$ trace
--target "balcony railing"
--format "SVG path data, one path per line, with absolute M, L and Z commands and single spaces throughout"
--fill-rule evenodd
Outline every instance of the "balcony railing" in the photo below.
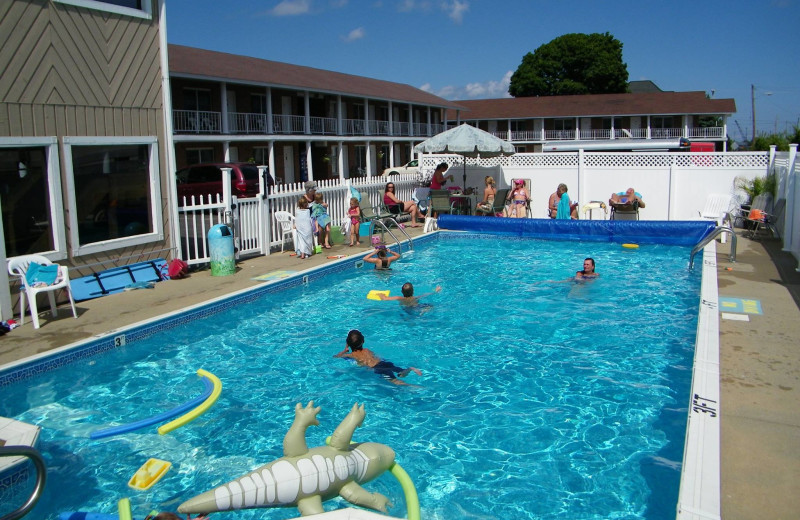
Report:
M 305 134 L 305 116 L 285 115 L 273 115 L 273 133 L 278 134 Z
M 337 135 L 337 120 L 334 118 L 310 117 L 310 125 L 311 133 L 317 135 Z
M 723 138 L 724 136 L 723 132 L 724 128 L 722 127 L 696 127 L 692 128 L 689 128 L 689 138 Z
M 234 112 L 228 114 L 228 132 L 234 134 L 264 134 L 268 133 L 267 122 L 267 114 L 243 113 Z
M 173 110 L 173 123 L 174 131 L 180 133 L 215 134 L 221 133 L 221 114 L 218 112 L 185 110 Z

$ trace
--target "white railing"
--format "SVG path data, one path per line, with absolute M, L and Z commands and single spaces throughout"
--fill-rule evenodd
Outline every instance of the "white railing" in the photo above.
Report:
M 278 134 L 301 134 L 305 133 L 305 116 L 287 115 L 273 115 L 273 133 Z
M 368 129 L 369 135 L 389 135 L 389 121 L 373 120 L 368 120 Z
M 343 119 L 343 135 L 365 135 L 365 121 L 362 119 Z
M 572 140 L 576 138 L 576 130 L 545 130 L 545 140 Z
M 409 123 L 405 122 L 392 122 L 392 131 L 393 135 L 398 136 L 408 136 L 410 127 Z
M 310 123 L 311 133 L 319 135 L 337 135 L 337 122 L 336 118 L 310 117 Z
M 688 138 L 722 138 L 724 127 L 694 127 L 689 129 L 689 133 Z
M 221 194 L 184 198 L 177 209 L 180 232 L 182 258 L 189 264 L 207 263 L 209 259 L 209 250 L 207 240 L 208 232 L 214 225 L 226 223 L 225 207 L 229 207 L 224 203 Z
M 580 139 L 585 140 L 607 140 L 611 139 L 611 129 L 593 129 L 591 130 L 581 130 L 580 135 Z
M 248 134 L 268 134 L 267 121 L 267 114 L 232 112 L 228 114 L 228 132 L 235 134 L 241 133 Z
M 650 128 L 650 139 L 675 139 L 683 137 L 683 128 Z
M 180 133 L 212 133 L 217 134 L 221 133 L 221 113 L 208 111 L 173 110 L 173 127 L 175 132 Z

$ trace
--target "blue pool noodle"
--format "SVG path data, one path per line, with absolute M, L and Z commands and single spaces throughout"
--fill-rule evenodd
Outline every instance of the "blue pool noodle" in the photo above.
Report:
M 157 415 L 137 421 L 118 426 L 97 430 L 90 434 L 90 439 L 100 439 L 140 429 L 172 418 L 198 406 L 210 396 L 213 390 L 213 384 L 207 377 L 203 377 L 204 391 L 201 395 L 172 409 Z

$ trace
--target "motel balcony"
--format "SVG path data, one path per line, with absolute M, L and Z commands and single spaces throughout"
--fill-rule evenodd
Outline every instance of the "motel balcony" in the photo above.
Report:
M 642 139 L 677 139 L 681 138 L 694 139 L 702 138 L 711 139 L 726 139 L 726 127 L 681 127 L 679 128 L 618 128 L 613 130 L 609 129 L 571 130 L 548 130 L 510 131 L 506 130 L 490 132 L 495 136 L 511 142 L 534 142 L 580 140 Z
M 427 137 L 433 136 L 444 130 L 444 125 L 438 124 L 416 123 L 376 120 L 354 119 L 341 119 L 324 117 L 274 114 L 270 117 L 266 114 L 254 113 L 230 112 L 226 114 L 213 111 L 173 110 L 173 129 L 176 134 L 226 135 L 299 135 L 344 136 Z

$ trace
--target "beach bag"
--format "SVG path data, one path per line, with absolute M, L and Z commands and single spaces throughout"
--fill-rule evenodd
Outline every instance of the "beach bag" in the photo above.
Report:
M 178 258 L 174 258 L 169 262 L 168 267 L 168 277 L 171 279 L 178 279 L 183 278 L 188 275 L 188 264 L 182 260 Z

